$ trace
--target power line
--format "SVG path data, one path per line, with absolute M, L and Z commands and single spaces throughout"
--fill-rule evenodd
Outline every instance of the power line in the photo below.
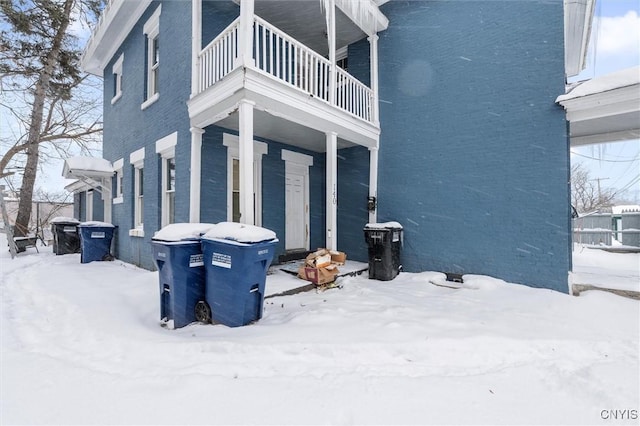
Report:
M 631 162 L 635 162 L 639 160 L 640 158 L 636 158 L 629 160 L 608 160 L 594 157 L 588 156 L 574 152 L 570 154 L 575 155 L 589 159 L 606 162 L 622 163 Z

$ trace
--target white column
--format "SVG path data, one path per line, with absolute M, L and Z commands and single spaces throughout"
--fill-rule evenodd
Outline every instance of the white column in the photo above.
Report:
M 238 58 L 235 66 L 253 66 L 254 62 L 252 53 L 253 41 L 254 2 L 254 0 L 240 0 L 240 17 L 238 33 Z
M 335 0 L 330 0 L 328 10 L 325 12 L 328 13 L 328 25 L 327 32 L 329 55 L 330 67 L 329 94 L 329 102 L 333 105 L 335 104 L 336 88 L 337 81 L 336 64 L 336 31 L 335 18 L 336 14 L 335 12 L 336 8 L 335 4 Z
M 191 137 L 191 147 L 190 170 L 190 205 L 189 221 L 192 223 L 196 223 L 200 222 L 200 207 L 201 185 L 201 160 L 202 136 L 205 130 L 195 127 L 190 127 Z
M 101 183 L 101 188 L 100 190 L 104 208 L 104 222 L 111 223 L 112 221 L 112 192 L 107 188 L 111 188 L 111 179 L 103 179 Z
M 253 164 L 254 160 L 253 131 L 253 113 L 254 103 L 243 98 L 239 104 L 239 175 L 240 197 L 240 222 L 246 224 L 255 225 L 254 210 L 254 187 Z
M 201 43 L 202 41 L 202 36 L 201 32 L 202 28 L 202 0 L 192 0 L 192 70 L 191 93 L 192 97 L 199 93 L 200 89 L 199 85 L 200 77 L 199 53 L 202 49 Z
M 333 250 L 337 250 L 337 133 L 331 132 L 326 134 L 326 223 L 326 248 Z
M 370 87 L 373 93 L 373 97 L 371 105 L 371 117 L 374 124 L 379 125 L 379 105 L 378 82 L 378 34 L 374 34 L 368 37 L 370 44 Z
M 369 148 L 370 158 L 370 165 L 369 188 L 369 196 L 377 198 L 378 172 L 378 146 Z M 376 209 L 372 211 L 369 211 L 369 223 L 377 223 L 377 206 Z

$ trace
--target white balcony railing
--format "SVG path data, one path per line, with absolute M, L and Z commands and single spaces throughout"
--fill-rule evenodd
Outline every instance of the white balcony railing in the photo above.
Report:
M 371 89 L 343 70 L 336 66 L 335 81 L 335 93 L 331 96 L 331 63 L 325 58 L 259 17 L 255 16 L 253 27 L 253 43 L 252 54 L 257 69 L 276 78 L 281 81 L 364 120 L 371 122 L 373 93 Z M 238 53 L 239 17 L 200 52 L 199 59 L 199 93 L 212 86 L 234 69 Z

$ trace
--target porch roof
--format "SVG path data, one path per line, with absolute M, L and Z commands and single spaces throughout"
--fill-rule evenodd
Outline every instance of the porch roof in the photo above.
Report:
M 569 92 L 558 97 L 556 101 L 565 108 L 570 126 L 571 146 L 603 143 L 640 138 L 640 67 L 633 67 L 589 80 L 575 87 Z
M 94 157 L 79 156 L 77 157 L 66 158 L 63 169 L 63 177 L 70 179 L 83 179 L 88 178 L 97 179 L 108 178 L 112 176 L 114 172 L 114 170 L 110 162 L 106 159 Z

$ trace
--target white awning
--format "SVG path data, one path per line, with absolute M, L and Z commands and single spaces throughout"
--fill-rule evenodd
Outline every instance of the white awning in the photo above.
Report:
M 92 157 L 72 157 L 65 160 L 62 175 L 68 179 L 77 179 L 77 181 L 64 188 L 72 192 L 76 192 L 83 189 L 79 188 L 92 188 L 110 196 L 111 190 L 111 184 L 110 180 L 114 173 L 113 165 L 107 159 Z

